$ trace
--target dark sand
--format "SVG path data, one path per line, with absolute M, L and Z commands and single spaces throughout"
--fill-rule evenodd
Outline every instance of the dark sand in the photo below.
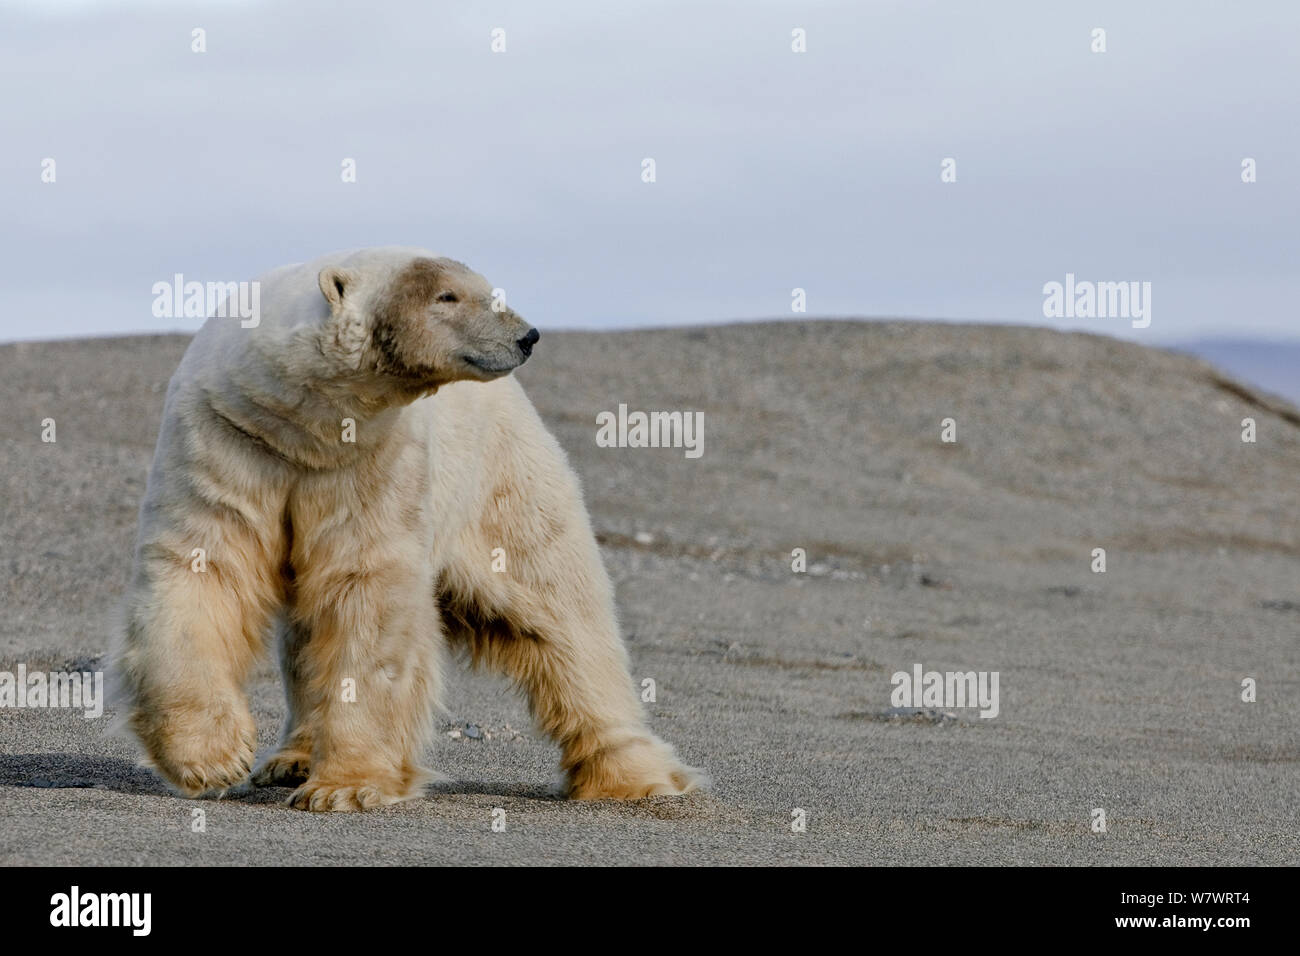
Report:
M 500 678 L 452 669 L 445 732 L 474 723 L 481 739 L 440 735 L 429 761 L 451 779 L 415 802 L 359 815 L 312 815 L 282 806 L 287 789 L 197 803 L 174 798 L 99 721 L 72 712 L 0 709 L 0 862 L 25 864 L 462 863 L 1257 864 L 1300 863 L 1300 420 L 1295 409 L 1224 380 L 1201 361 L 1097 337 L 1011 327 L 804 322 L 610 334 L 547 334 L 520 377 L 578 469 L 614 581 L 636 678 L 657 681 L 652 725 L 716 781 L 711 793 L 628 804 L 574 804 L 551 795 L 557 751 L 533 733 L 521 702 Z M 116 604 L 125 586 L 136 515 L 168 381 L 187 339 L 169 336 L 0 347 L 4 463 L 0 539 L 0 670 L 101 667 Z M 929 669 L 1000 671 L 1000 716 L 889 720 L 890 674 L 917 663 Z M 598 449 L 594 416 L 623 402 L 632 409 L 704 411 L 704 457 L 688 461 L 679 449 Z M 264 748 L 273 745 L 283 713 L 277 675 L 268 661 L 250 690 Z M 938 441 L 942 418 L 957 419 L 957 444 Z M 807 548 L 809 573 L 792 574 L 790 551 Z M 1242 678 L 1258 679 L 1258 703 L 1240 701 Z M 57 444 L 40 443 L 40 421 L 57 419 Z M 1257 419 L 1258 443 L 1242 444 L 1240 420 Z M 1092 548 L 1107 549 L 1108 573 L 1090 572 Z M 1091 832 L 1089 812 L 1104 807 L 1109 832 Z M 790 832 L 793 807 L 807 811 L 807 832 Z M 506 809 L 507 831 L 491 832 L 492 808 Z M 191 832 L 193 809 L 206 811 L 206 833 Z

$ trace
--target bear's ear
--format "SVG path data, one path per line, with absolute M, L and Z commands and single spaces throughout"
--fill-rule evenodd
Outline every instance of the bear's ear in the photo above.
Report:
M 327 267 L 318 274 L 318 283 L 322 293 L 333 309 L 337 309 L 341 303 L 349 287 L 353 282 L 355 277 L 348 270 L 337 267 Z

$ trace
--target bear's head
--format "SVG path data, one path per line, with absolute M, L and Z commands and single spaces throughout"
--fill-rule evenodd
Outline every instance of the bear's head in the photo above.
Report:
M 429 392 L 443 385 L 462 380 L 490 381 L 508 374 L 527 360 L 540 333 L 514 311 L 494 302 L 492 285 L 463 264 L 450 259 L 417 256 L 397 265 L 359 262 L 324 268 L 317 280 L 330 309 L 328 333 L 321 345 L 343 362 L 350 371 L 372 376 L 409 394 Z

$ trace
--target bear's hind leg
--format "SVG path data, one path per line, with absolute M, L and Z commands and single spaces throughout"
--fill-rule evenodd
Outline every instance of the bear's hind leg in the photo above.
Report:
M 279 622 L 277 632 L 280 666 L 288 710 L 283 734 L 277 751 L 266 759 L 253 774 L 252 781 L 257 786 L 297 786 L 305 782 L 309 775 L 313 738 L 309 721 L 311 709 L 307 691 L 302 652 L 310 637 L 309 632 L 299 623 L 287 618 Z
M 614 613 L 612 588 L 590 529 L 577 485 L 563 461 L 512 465 L 521 474 L 545 474 L 561 480 L 498 486 L 485 519 L 462 530 L 439 579 L 440 600 L 449 640 L 466 647 L 475 662 L 507 673 L 526 694 L 534 720 L 561 747 L 568 796 L 578 799 L 634 799 L 654 795 L 686 793 L 704 784 L 706 777 L 678 760 L 673 749 L 650 731 L 633 684 Z

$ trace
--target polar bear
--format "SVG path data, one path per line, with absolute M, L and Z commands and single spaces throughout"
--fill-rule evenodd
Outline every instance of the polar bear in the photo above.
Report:
M 525 692 L 536 723 L 559 746 L 568 796 L 584 800 L 690 792 L 704 779 L 648 729 L 616 625 L 611 586 L 592 534 L 576 476 L 511 372 L 528 358 L 540 334 L 512 310 L 494 302 L 490 283 L 462 264 L 421 249 L 381 248 L 341 253 L 274 271 L 260 279 L 261 314 L 256 323 L 213 316 L 195 336 L 168 387 L 157 449 L 143 500 L 118 666 L 130 727 L 158 772 L 185 796 L 219 792 L 252 778 L 252 784 L 296 786 L 290 805 L 309 810 L 357 810 L 412 798 L 429 776 L 420 765 L 431 737 L 444 646 L 462 646 L 472 661 L 504 671 Z M 271 635 L 277 638 L 289 715 L 279 749 L 254 772 L 255 735 L 243 685 Z

